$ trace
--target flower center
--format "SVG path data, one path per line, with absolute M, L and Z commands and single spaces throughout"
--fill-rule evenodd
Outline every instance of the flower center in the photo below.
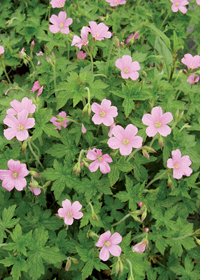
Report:
M 63 3 L 61 2 L 60 1 L 59 6 L 62 7 Z
M 70 210 L 67 214 L 67 217 L 72 217 L 72 212 Z
M 194 64 L 190 64 L 190 68 L 194 68 Z
M 61 22 L 59 26 L 62 30 L 64 28 L 64 24 L 62 23 Z
M 176 163 L 173 165 L 175 169 L 177 169 L 181 166 L 177 163 Z
M 82 39 L 82 43 L 85 44 L 87 43 L 87 40 L 86 39 Z
M 20 131 L 23 131 L 24 130 L 24 126 L 21 124 L 19 124 L 17 128 L 19 132 Z
M 102 160 L 102 156 L 97 156 L 97 160 L 101 162 Z
M 18 172 L 13 172 L 12 176 L 14 177 L 12 178 L 18 178 L 19 175 Z
M 155 127 L 158 128 L 160 128 L 162 125 L 160 121 L 156 121 L 155 123 Z
M 129 72 L 129 68 L 127 67 L 122 71 L 126 74 Z
M 94 36 L 94 37 L 98 38 L 99 37 L 99 33 L 95 33 Z
M 105 117 L 106 114 L 105 111 L 101 111 L 100 114 L 101 117 Z
M 105 241 L 104 244 L 105 247 L 109 247 L 111 245 L 110 241 Z
M 116 0 L 115 3 L 116 4 L 118 4 L 118 0 Z
M 179 6 L 179 2 L 176 2 L 175 5 L 177 8 Z
M 130 139 L 123 139 L 123 143 L 124 145 L 128 145 L 130 141 L 128 140 Z

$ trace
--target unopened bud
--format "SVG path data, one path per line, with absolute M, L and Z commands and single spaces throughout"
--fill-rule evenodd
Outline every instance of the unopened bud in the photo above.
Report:
M 124 269 L 122 261 L 120 259 L 119 266 L 119 267 L 121 275 L 122 277 L 123 271 L 123 267 Z
M 38 172 L 34 171 L 29 171 L 32 176 L 36 178 L 40 178 L 41 176 Z
M 98 222 L 99 220 L 97 215 L 93 212 L 92 215 L 91 215 L 93 220 Z
M 161 135 L 159 135 L 159 141 L 158 139 L 159 145 L 162 151 L 163 145 L 163 139 Z
M 96 236 L 96 233 L 92 232 L 93 231 L 88 231 L 87 233 L 87 237 L 92 237 Z
M 145 210 L 142 215 L 141 221 L 143 222 L 147 215 L 147 211 Z
M 2 80 L 3 84 L 5 85 L 9 85 L 9 84 L 6 80 Z
M 143 202 L 139 202 L 138 204 L 141 208 L 143 206 Z
M 88 168 L 89 167 L 89 163 L 84 159 L 83 160 L 83 164 Z
M 149 155 L 147 151 L 144 149 L 143 148 L 142 152 L 145 158 L 146 157 L 148 159 L 149 159 Z
M 118 261 L 115 266 L 115 275 L 116 277 L 119 272 L 119 267 L 120 265 Z
M 200 244 L 200 239 L 199 239 L 195 237 L 196 242 L 199 246 Z
M 68 271 L 71 265 L 71 258 L 69 257 L 68 256 L 66 265 L 65 270 Z
M 184 112 L 185 111 L 182 111 L 179 117 L 179 121 L 183 118 Z
M 22 145 L 22 154 L 23 154 L 27 147 L 27 140 L 25 140 Z
M 147 77 L 147 73 L 144 71 L 142 71 L 143 76 L 146 77 Z
M 81 130 L 84 135 L 87 131 L 87 130 L 83 124 L 82 125 Z
M 48 63 L 52 66 L 54 65 L 51 59 L 47 56 L 46 55 L 46 59 Z
M 198 229 L 193 233 L 197 235 L 200 234 L 200 229 Z
M 51 184 L 51 181 L 47 181 L 44 186 L 47 187 Z
M 175 114 L 175 119 L 176 121 L 179 117 L 179 110 L 178 108 Z
M 31 180 L 30 185 L 32 188 L 38 188 L 39 185 L 37 181 L 33 179 L 33 176 L 31 176 Z
M 146 152 L 152 153 L 156 153 L 156 152 L 152 147 L 148 146 L 143 146 L 143 148 L 144 148 L 148 151 Z
M 45 49 L 48 53 L 49 50 L 47 46 L 45 44 L 44 46 Z
M 145 228 L 145 232 L 147 232 L 148 234 L 149 230 L 148 228 L 147 228 Z
M 187 75 L 188 73 L 186 69 L 183 69 L 183 74 Z
M 35 46 L 35 44 L 34 39 L 31 43 L 30 50 L 33 51 Z
M 75 264 L 79 264 L 79 261 L 73 257 L 71 257 L 72 262 Z
M 138 216 L 132 215 L 132 217 L 133 217 L 135 221 L 141 222 L 140 218 L 136 217 Z
M 168 178 L 168 179 L 167 183 L 169 187 L 170 189 L 172 185 L 172 181 L 171 178 Z
M 88 111 L 89 104 L 86 104 L 83 109 L 83 110 L 82 114 L 85 115 Z

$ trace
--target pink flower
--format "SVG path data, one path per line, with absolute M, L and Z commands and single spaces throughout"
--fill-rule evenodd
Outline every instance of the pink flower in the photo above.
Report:
M 79 51 L 79 52 L 75 54 L 77 54 L 77 58 L 80 60 L 82 60 L 86 57 L 86 53 L 82 52 L 84 51 Z
M 60 11 L 57 17 L 54 13 L 49 20 L 53 25 L 50 26 L 49 29 L 52 33 L 56 33 L 60 31 L 61 33 L 68 34 L 69 32 L 69 28 L 68 26 L 72 24 L 73 21 L 72 18 L 66 18 L 67 16 L 66 12 L 62 11 Z
M 50 121 L 51 122 L 56 126 L 58 126 L 54 129 L 58 129 L 61 130 L 62 125 L 64 128 L 66 128 L 67 124 L 68 121 L 69 123 L 69 120 L 64 120 L 60 122 L 56 121 L 58 120 L 58 118 L 53 116 Z M 64 118 L 66 118 L 66 112 L 63 111 L 58 114 L 58 115 Z M 68 115 L 67 117 L 69 117 Z
M 185 54 L 181 61 L 184 64 L 188 67 L 189 70 L 190 68 L 193 69 L 200 67 L 200 57 L 199 55 L 195 55 L 194 58 L 191 54 L 187 53 L 189 54 Z
M 31 90 L 29 91 L 32 92 L 36 92 L 34 91 L 38 90 L 38 92 L 37 96 L 40 96 L 43 90 L 43 85 L 42 87 L 39 83 L 39 81 L 36 81 L 33 86 Z
M 137 31 L 133 32 L 136 34 L 134 35 L 133 33 L 127 38 L 126 43 L 127 45 L 131 39 L 132 37 L 133 39 L 133 35 L 135 40 L 138 39 L 139 35 L 140 34 L 135 32 Z
M 110 137 L 112 137 L 113 133 L 112 134 L 113 129 L 116 125 L 114 122 L 110 127 L 110 129 L 108 135 Z
M 53 8 L 59 8 L 64 7 L 65 3 L 66 0 L 51 0 L 50 4 L 51 4 Z
M 118 116 L 117 107 L 113 106 L 111 106 L 111 101 L 106 99 L 103 99 L 101 103 L 101 105 L 94 103 L 91 106 L 91 110 L 95 113 L 93 117 L 92 116 L 92 121 L 97 125 L 101 124 L 102 123 L 106 126 L 110 126 L 112 125 L 114 121 L 114 117 Z
M 191 85 L 192 85 L 198 82 L 199 80 L 199 76 L 197 75 L 195 79 L 195 74 L 192 74 L 187 80 L 188 83 L 189 81 Z
M 87 131 L 87 130 L 83 124 L 82 123 L 81 131 L 84 135 Z
M 4 53 L 5 51 L 3 46 L 0 46 L 0 55 Z
M 113 162 L 112 158 L 107 154 L 103 155 L 102 154 L 102 150 L 100 149 L 93 148 L 92 150 L 88 150 L 88 152 L 86 156 L 89 160 L 93 160 L 93 162 L 89 165 L 89 169 L 91 172 L 95 172 L 100 166 L 100 171 L 104 174 L 109 173 L 110 171 L 110 166 L 107 164 Z
M 33 51 L 35 46 L 35 42 L 34 39 L 31 43 L 30 49 L 32 50 L 30 51 Z
M 92 35 L 92 37 L 96 40 L 104 40 L 104 38 L 110 38 L 112 34 L 111 33 L 111 32 L 107 30 L 110 28 L 103 23 L 101 23 L 97 24 L 96 22 L 92 21 L 89 22 L 90 27 L 90 31 Z
M 185 156 L 181 157 L 181 153 L 179 149 L 172 151 L 172 160 L 171 158 L 167 160 L 167 167 L 173 169 L 173 177 L 177 179 L 180 179 L 184 175 L 188 177 L 190 176 L 192 172 L 193 172 L 191 168 L 189 167 L 192 163 L 189 156 Z
M 76 35 L 74 35 L 71 46 L 76 45 L 74 46 L 78 47 L 80 50 L 82 46 L 84 46 L 88 45 L 89 41 L 88 40 L 88 35 L 90 31 L 90 28 L 85 26 L 83 26 L 81 30 L 81 38 Z
M 40 188 L 36 188 L 30 187 L 29 188 L 33 194 L 37 196 L 41 193 L 41 189 Z
M 10 127 L 4 130 L 4 135 L 8 141 L 9 140 L 10 140 L 16 136 L 17 140 L 22 141 L 26 140 L 27 139 L 29 135 L 27 129 L 28 129 L 32 128 L 35 124 L 35 119 L 33 118 L 28 118 L 28 111 L 26 110 L 24 110 L 17 114 L 17 119 L 12 115 L 7 115 L 5 119 L 4 118 L 3 123 Z
M 143 241 L 135 245 L 132 249 L 133 252 L 137 252 L 137 253 L 141 254 L 145 251 L 146 247 L 146 246 L 148 243 L 148 241 L 147 240 L 143 240 Z
M 26 52 L 25 54 L 26 50 L 25 51 L 24 46 L 20 52 L 19 50 L 19 54 L 18 57 L 21 58 L 25 58 L 26 56 Z
M 131 56 L 127 55 L 123 55 L 122 58 L 117 59 L 115 63 L 115 66 L 121 70 L 121 74 L 122 78 L 126 79 L 131 78 L 133 80 L 134 80 L 138 79 L 139 75 L 140 74 L 136 71 L 141 69 L 139 64 L 140 63 L 136 61 L 132 62 L 132 60 Z
M 24 177 L 28 175 L 29 173 L 25 164 L 24 163 L 20 164 L 20 161 L 15 161 L 12 159 L 10 159 L 7 163 L 9 170 L 0 170 L 0 180 L 2 180 L 2 187 L 8 190 L 9 191 L 11 191 L 14 187 L 19 191 L 23 190 L 23 188 L 25 188 L 27 184 L 26 180 Z
M 100 252 L 99 257 L 101 260 L 106 261 L 109 259 L 110 255 L 111 254 L 116 257 L 119 257 L 121 254 L 121 247 L 118 245 L 117 244 L 121 243 L 122 239 L 122 236 L 118 233 L 117 232 L 115 233 L 111 236 L 111 232 L 109 230 L 102 234 L 101 234 L 96 244 L 97 247 L 102 247 L 102 248 Z
M 64 221 L 66 225 L 72 225 L 73 223 L 73 219 L 81 219 L 83 215 L 83 213 L 81 212 L 79 212 L 82 207 L 82 205 L 77 201 L 75 201 L 71 206 L 71 203 L 69 199 L 65 199 L 67 200 L 62 201 L 62 204 L 63 208 L 59 208 L 58 211 L 58 216 L 64 218 Z
M 200 4 L 200 0 L 196 0 L 196 2 L 199 6 Z
M 174 12 L 178 12 L 179 9 L 182 13 L 186 14 L 185 13 L 187 12 L 187 8 L 184 6 L 190 3 L 186 0 L 170 0 L 173 4 L 171 7 L 172 11 Z
M 132 152 L 132 148 L 138 148 L 142 147 L 143 138 L 139 136 L 134 136 L 137 134 L 138 130 L 133 124 L 129 124 L 125 129 L 122 127 L 118 125 L 117 125 L 113 128 L 112 133 L 114 136 L 109 139 L 107 143 L 109 147 L 113 149 L 116 149 L 120 148 L 120 151 L 121 155 L 128 155 Z
M 13 108 L 8 109 L 6 112 L 8 115 L 16 115 L 22 111 L 23 110 L 27 110 L 28 112 L 28 113 L 32 114 L 34 113 L 36 109 L 36 105 L 34 104 L 32 104 L 32 100 L 27 98 L 28 97 L 24 97 L 20 103 L 18 100 L 14 100 L 10 102 L 10 104 Z
M 166 136 L 170 134 L 171 132 L 171 128 L 167 125 L 165 125 L 173 120 L 173 117 L 171 113 L 169 112 L 163 114 L 162 110 L 163 109 L 159 106 L 152 108 L 151 114 L 144 114 L 142 121 L 144 124 L 149 126 L 146 130 L 147 135 L 150 137 L 152 137 L 159 133 L 163 136 Z
M 124 0 L 106 0 L 106 2 L 110 3 L 111 8 L 113 6 L 117 6 L 121 4 L 125 4 L 127 2 Z
M 41 51 L 38 53 L 35 54 L 38 56 L 43 56 L 44 53 Z

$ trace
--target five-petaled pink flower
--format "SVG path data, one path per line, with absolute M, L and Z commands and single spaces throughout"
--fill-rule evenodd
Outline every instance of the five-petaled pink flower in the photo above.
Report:
M 106 0 L 106 2 L 110 3 L 110 5 L 111 7 L 116 6 L 123 4 L 127 3 L 126 2 L 125 0 Z
M 134 252 L 138 252 L 136 253 L 142 254 L 145 250 L 146 246 L 148 243 L 148 241 L 146 240 L 144 240 L 142 241 L 134 246 L 133 245 L 132 251 Z
M 3 46 L 0 46 L 0 55 L 2 55 L 5 51 Z
M 67 122 L 69 122 L 69 120 L 64 120 L 60 122 L 56 121 L 59 119 L 57 117 L 53 116 L 50 121 L 51 122 L 56 126 L 58 126 L 53 129 L 57 129 L 61 130 L 62 125 L 65 129 L 67 125 Z M 66 118 L 66 112 L 63 111 L 58 114 L 58 115 L 64 118 Z
M 196 0 L 196 2 L 199 6 L 200 4 L 200 0 Z
M 162 108 L 159 106 L 152 108 L 151 114 L 144 114 L 142 121 L 145 125 L 148 125 L 148 127 L 146 130 L 146 132 L 149 137 L 153 137 L 154 136 L 158 133 L 160 133 L 160 135 L 165 136 L 169 135 L 171 132 L 171 128 L 167 125 L 165 125 L 173 120 L 173 117 L 171 113 L 169 112 L 163 114 Z
M 29 135 L 27 129 L 28 129 L 32 128 L 35 124 L 35 119 L 33 118 L 28 118 L 28 111 L 26 110 L 22 110 L 21 112 L 17 114 L 17 118 L 16 118 L 12 115 L 7 115 L 5 119 L 4 118 L 3 123 L 10 127 L 4 130 L 4 135 L 8 141 L 9 140 L 10 140 L 16 136 L 17 140 L 22 141 L 26 140 L 27 139 Z
M 32 92 L 36 92 L 34 91 L 38 90 L 38 92 L 37 96 L 40 96 L 43 90 L 43 85 L 42 87 L 39 83 L 39 81 L 36 81 L 33 86 L 31 90 L 29 91 Z
M 139 75 L 139 73 L 137 71 L 141 69 L 139 64 L 140 63 L 136 61 L 132 62 L 132 57 L 128 55 L 123 55 L 122 58 L 117 59 L 115 63 L 115 66 L 121 70 L 121 74 L 122 78 L 126 79 L 131 78 L 133 80 L 134 80 L 138 79 Z
M 178 148 L 177 150 L 172 151 L 172 160 L 171 158 L 167 160 L 167 167 L 173 169 L 173 177 L 177 179 L 180 179 L 184 175 L 188 177 L 190 176 L 192 172 L 193 172 L 191 168 L 189 167 L 192 163 L 189 156 L 185 156 L 181 157 L 181 152 Z
M 96 40 L 104 40 L 104 38 L 110 38 L 112 34 L 110 33 L 112 32 L 108 31 L 109 28 L 104 23 L 100 23 L 98 24 L 94 21 L 90 21 L 89 23 L 90 27 L 91 28 L 89 28 L 93 38 Z
M 66 0 L 51 0 L 50 4 L 51 4 L 53 8 L 59 8 L 64 7 L 65 3 Z
M 182 13 L 186 14 L 185 13 L 187 12 L 187 8 L 184 6 L 189 4 L 190 3 L 186 0 L 170 0 L 173 4 L 171 7 L 172 11 L 174 12 L 178 12 L 179 9 Z
M 66 12 L 62 11 L 60 11 L 57 17 L 54 13 L 49 20 L 53 25 L 50 26 L 49 29 L 52 33 L 56 33 L 60 31 L 61 33 L 68 34 L 69 32 L 69 28 L 68 26 L 72 24 L 73 21 L 72 18 L 66 18 L 67 16 Z
M 114 121 L 114 117 L 115 117 L 118 115 L 117 108 L 116 106 L 111 106 L 111 101 L 106 99 L 103 99 L 101 103 L 101 105 L 94 103 L 91 105 L 91 110 L 95 113 L 92 119 L 93 122 L 98 125 L 102 123 L 106 126 L 110 126 L 112 125 Z
M 86 57 L 86 53 L 82 52 L 84 51 L 79 51 L 79 52 L 75 54 L 77 54 L 77 58 L 80 60 L 82 60 Z
M 8 115 L 16 115 L 23 110 L 27 110 L 28 112 L 28 113 L 32 114 L 34 113 L 36 109 L 36 105 L 34 104 L 32 104 L 32 100 L 27 98 L 28 97 L 24 97 L 20 103 L 18 100 L 14 100 L 10 102 L 10 104 L 13 108 L 8 109 L 6 112 Z
M 25 188 L 27 184 L 26 180 L 24 177 L 28 175 L 29 173 L 25 163 L 20 164 L 20 161 L 15 161 L 12 159 L 10 159 L 7 163 L 9 170 L 0 170 L 0 180 L 2 180 L 2 187 L 8 190 L 9 191 L 11 191 L 14 187 L 19 191 L 23 190 L 23 188 Z
M 127 38 L 126 43 L 127 45 L 129 42 L 133 37 L 134 35 L 134 40 L 138 39 L 139 35 L 139 33 L 136 33 L 136 30 L 133 35 L 133 33 Z
M 63 208 L 59 208 L 58 211 L 58 216 L 64 218 L 64 221 L 66 225 L 72 225 L 73 223 L 73 219 L 81 219 L 83 215 L 83 213 L 81 212 L 79 212 L 82 207 L 82 205 L 78 202 L 80 201 L 75 201 L 71 206 L 71 203 L 69 199 L 65 199 L 67 200 L 62 201 L 62 204 Z
M 90 28 L 85 26 L 83 26 L 81 30 L 81 38 L 76 35 L 74 35 L 71 46 L 76 45 L 74 46 L 78 47 L 80 50 L 82 46 L 84 46 L 88 45 L 89 41 L 88 40 L 88 35 L 90 31 Z
M 37 196 L 41 193 L 41 189 L 39 188 L 37 188 L 29 187 L 30 191 L 35 195 Z
M 185 54 L 181 61 L 184 64 L 188 67 L 189 70 L 190 68 L 193 69 L 200 67 L 200 57 L 199 55 L 195 55 L 194 58 L 191 54 L 187 53 L 189 54 Z
M 199 76 L 197 75 L 195 79 L 195 74 L 193 74 L 190 76 L 189 77 L 187 80 L 188 83 L 189 81 L 191 85 L 192 85 L 198 82 L 199 80 Z
M 95 172 L 100 166 L 100 171 L 104 174 L 109 173 L 110 171 L 110 167 L 108 163 L 114 162 L 113 161 L 112 159 L 108 154 L 102 155 L 102 150 L 100 149 L 93 148 L 92 150 L 88 150 L 88 152 L 86 156 L 89 160 L 93 160 L 93 162 L 89 165 L 89 169 L 91 172 Z
M 101 252 L 100 250 L 99 258 L 104 261 L 106 261 L 109 259 L 110 255 L 110 254 L 116 257 L 119 257 L 121 254 L 121 247 L 118 245 L 117 244 L 121 243 L 122 239 L 122 237 L 118 232 L 114 233 L 111 237 L 111 233 L 109 230 L 102 234 L 101 234 L 96 244 L 97 247 L 102 247 Z
M 118 149 L 119 147 L 121 155 L 128 155 L 132 152 L 132 148 L 138 148 L 142 147 L 143 138 L 139 136 L 134 136 L 137 134 L 138 130 L 133 124 L 129 124 L 125 129 L 122 127 L 118 125 L 117 125 L 113 128 L 112 133 L 114 136 L 109 139 L 107 143 L 109 147 L 113 149 Z

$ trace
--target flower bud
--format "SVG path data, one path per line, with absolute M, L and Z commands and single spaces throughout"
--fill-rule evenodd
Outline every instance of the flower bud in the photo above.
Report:
M 200 229 L 198 229 L 193 233 L 196 235 L 200 234 Z
M 178 108 L 175 114 L 175 119 L 176 121 L 179 117 L 179 110 Z
M 162 151 L 163 145 L 163 139 L 161 135 L 159 135 L 159 141 L 158 139 L 159 145 Z
M 52 66 L 54 66 L 54 65 L 51 59 L 47 56 L 46 55 L 46 59 L 48 63 Z
M 147 232 L 148 234 L 149 230 L 148 228 L 147 228 L 145 228 L 145 232 Z
M 142 152 L 145 158 L 146 157 L 148 159 L 149 159 L 149 155 L 147 151 L 144 149 L 142 149 Z
M 96 233 L 92 232 L 93 231 L 88 231 L 87 233 L 87 237 L 92 237 L 97 236 Z
M 25 140 L 22 145 L 22 154 L 23 154 L 27 147 L 27 140 Z
M 150 153 L 156 153 L 156 152 L 152 147 L 148 146 L 143 146 L 143 148 L 144 148 Z
M 198 245 L 200 245 L 200 239 L 199 239 L 195 237 L 195 240 Z
M 146 208 L 142 215 L 141 221 L 143 222 L 147 215 L 147 211 Z
M 84 135 L 87 131 L 87 130 L 83 124 L 82 125 L 81 130 Z
M 47 181 L 44 186 L 47 187 L 51 184 L 51 181 Z
M 98 222 L 99 220 L 97 215 L 95 215 L 97 214 L 93 212 L 92 215 L 91 215 L 93 220 Z
M 138 204 L 141 208 L 143 206 L 143 202 L 139 202 Z
M 167 183 L 169 187 L 170 189 L 172 185 L 172 181 L 170 177 L 169 176 Z
M 34 39 L 31 43 L 30 50 L 33 51 L 35 46 L 35 44 Z
M 5 85 L 9 85 L 9 84 L 6 80 L 2 80 L 3 84 Z
M 34 177 L 32 175 L 31 177 L 31 182 L 29 183 L 32 188 L 38 188 L 39 186 L 38 182 L 32 178 Z
M 72 262 L 75 264 L 79 264 L 78 260 L 73 257 L 71 257 Z
M 122 261 L 120 259 L 119 266 L 119 267 L 121 275 L 122 277 L 123 271 L 123 267 L 124 269 Z
M 29 172 L 33 177 L 37 178 L 41 178 L 41 176 L 38 172 L 34 171 L 29 171 Z
M 120 265 L 118 261 L 117 262 L 115 266 L 115 275 L 116 277 L 119 272 L 119 267 Z
M 66 265 L 65 270 L 68 271 L 71 265 L 71 258 L 69 257 L 68 256 Z

